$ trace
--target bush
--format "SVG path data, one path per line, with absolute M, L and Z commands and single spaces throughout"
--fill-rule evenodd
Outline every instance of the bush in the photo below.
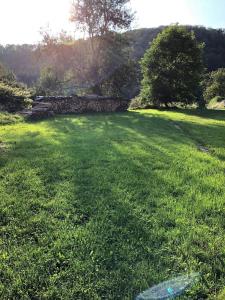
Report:
M 30 99 L 32 95 L 31 91 L 22 85 L 14 82 L 15 83 L 3 82 L 5 81 L 0 81 L 0 110 L 3 110 L 11 112 L 15 112 L 27 107 L 31 104 L 32 100 Z
M 210 102 L 213 98 L 218 97 L 220 97 L 222 101 L 223 100 L 225 99 L 225 68 L 221 68 L 216 71 L 214 71 L 209 74 L 207 79 L 205 79 L 205 83 L 204 84 L 205 88 L 204 93 L 204 97 L 207 102 Z
M 218 103 L 219 102 L 223 101 L 224 99 L 224 97 L 220 96 L 216 96 L 214 99 L 214 101 Z
M 138 109 L 142 109 L 147 108 L 148 105 L 150 105 L 150 103 L 146 103 L 146 101 L 143 101 L 141 97 L 137 96 L 138 97 L 133 98 L 130 103 L 129 108 L 129 109 L 133 110 Z
M 221 292 L 216 299 L 217 300 L 224 300 L 225 298 L 225 287 Z
M 5 125 L 14 124 L 20 122 L 22 122 L 24 120 L 23 117 L 15 114 L 11 114 L 6 112 L 0 112 L 0 125 Z
M 217 96 L 215 97 L 211 100 L 209 102 L 207 106 L 208 108 L 213 109 L 224 109 L 225 107 L 224 98 L 220 96 Z

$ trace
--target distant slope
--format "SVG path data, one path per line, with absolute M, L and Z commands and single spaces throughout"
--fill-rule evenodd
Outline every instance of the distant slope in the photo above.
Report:
M 31 85 L 38 79 L 41 66 L 51 65 L 52 58 L 51 55 L 45 56 L 44 61 L 40 59 L 37 49 L 37 45 L 7 45 L 4 47 L 0 45 L 0 61 L 10 68 L 16 75 L 19 80 L 30 85 Z M 204 57 L 205 65 L 208 71 L 215 70 L 219 68 L 225 67 L 225 30 L 221 29 L 214 29 L 197 26 L 187 26 L 188 30 L 193 30 L 199 42 L 205 42 Z M 135 60 L 139 61 L 154 38 L 162 31 L 165 26 L 161 26 L 156 28 L 146 28 L 129 31 L 124 34 L 130 39 L 130 46 L 132 50 L 132 56 Z M 74 44 L 66 45 L 69 55 L 63 58 L 65 68 L 71 66 L 70 61 L 72 53 L 75 55 L 77 46 L 81 48 L 82 44 L 78 40 Z
M 205 44 L 204 53 L 204 60 L 206 68 L 210 71 L 215 70 L 219 68 L 225 67 L 225 29 L 215 29 L 207 28 L 199 26 L 187 26 L 188 30 L 193 30 L 195 34 L 198 41 Z M 139 59 L 142 57 L 152 41 L 165 27 L 165 26 L 154 28 L 146 28 L 134 30 L 127 32 L 126 35 L 131 39 L 131 45 L 133 49 L 133 56 L 135 59 Z

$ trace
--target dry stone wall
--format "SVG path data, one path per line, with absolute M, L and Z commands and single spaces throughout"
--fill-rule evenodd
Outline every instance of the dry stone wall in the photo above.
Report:
M 49 108 L 52 112 L 56 114 L 77 113 L 100 112 L 119 112 L 126 111 L 129 106 L 129 100 L 126 100 L 118 98 L 104 97 L 94 95 L 85 96 L 79 97 L 80 96 L 60 97 L 37 97 L 36 102 L 46 102 L 50 104 Z

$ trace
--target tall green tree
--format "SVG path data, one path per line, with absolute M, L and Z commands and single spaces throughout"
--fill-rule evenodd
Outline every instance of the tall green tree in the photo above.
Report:
M 169 103 L 179 103 L 187 105 L 196 102 L 202 103 L 201 90 L 200 84 L 203 71 L 202 53 L 203 45 L 197 43 L 195 36 L 193 32 L 189 32 L 183 27 L 176 24 L 165 29 L 156 37 L 151 46 L 146 52 L 141 62 L 143 77 L 141 92 L 141 98 L 145 101 L 151 102 L 155 105 L 159 105 L 163 104 L 167 107 Z
M 75 23 L 77 29 L 82 30 L 88 37 L 87 43 L 90 45 L 90 50 L 86 49 L 86 54 L 88 62 L 88 67 L 87 69 L 92 82 L 91 84 L 93 92 L 100 94 L 102 93 L 101 87 L 102 83 L 105 79 L 108 79 L 115 70 L 120 68 L 124 61 L 121 64 L 122 58 L 121 53 L 124 46 L 124 41 L 117 36 L 116 32 L 121 30 L 128 29 L 130 26 L 134 16 L 128 5 L 131 0 L 74 0 L 71 11 L 71 21 Z

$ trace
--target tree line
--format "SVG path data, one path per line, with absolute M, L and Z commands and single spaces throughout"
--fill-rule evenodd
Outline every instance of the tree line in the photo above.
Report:
M 98 1 L 78 0 L 73 2 L 71 13 L 71 20 L 78 30 L 82 30 L 86 35 L 84 39 L 75 40 L 69 35 L 63 31 L 56 35 L 52 35 L 47 29 L 42 31 L 42 42 L 37 45 L 14 45 L 0 46 L 0 60 L 4 68 L 9 70 L 14 79 L 25 84 L 33 89 L 33 93 L 51 95 L 66 95 L 88 93 L 132 98 L 140 94 L 142 99 L 147 99 L 154 103 L 158 101 L 167 106 L 174 99 L 185 104 L 198 100 L 203 102 L 203 98 L 208 101 L 211 95 L 224 97 L 218 90 L 216 81 L 223 76 L 223 68 L 225 68 L 225 32 L 221 29 L 210 29 L 198 26 L 172 26 L 173 30 L 163 26 L 150 29 L 128 30 L 133 20 L 134 16 L 128 5 L 129 0 L 102 0 Z M 170 67 L 177 71 L 168 72 L 169 59 L 164 62 L 158 52 L 153 50 L 157 48 L 174 57 L 174 65 Z M 168 42 L 164 50 L 159 48 L 160 40 L 175 32 L 181 37 Z M 180 45 L 180 41 L 189 47 L 192 42 L 196 47 L 187 59 L 187 49 L 183 48 L 176 52 Z M 156 82 L 154 89 L 160 91 L 153 96 L 153 90 L 149 85 L 149 80 L 153 83 L 153 78 Z M 147 56 L 153 65 L 158 61 L 157 68 L 148 67 Z M 194 79 L 187 87 L 188 75 Z M 176 44 L 174 53 L 169 53 L 169 49 Z M 177 53 L 183 55 L 183 59 L 176 57 Z M 186 70 L 185 75 L 181 73 L 181 69 Z M 182 81 L 186 83 L 186 87 L 181 85 Z M 199 82 L 198 86 L 194 85 L 194 81 Z M 176 67 L 176 65 L 182 66 L 182 68 Z M 186 94 L 189 89 L 189 96 Z M 164 93 L 163 98 L 160 93 Z

